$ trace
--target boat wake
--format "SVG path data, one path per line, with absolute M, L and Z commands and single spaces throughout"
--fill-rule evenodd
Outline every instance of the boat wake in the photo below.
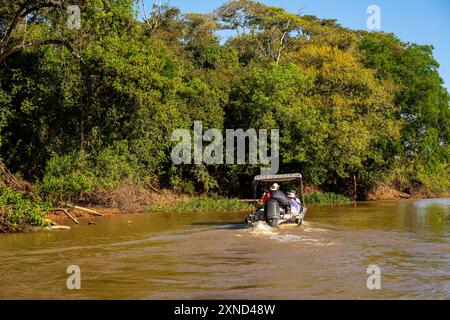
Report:
M 312 225 L 312 224 L 305 221 L 304 223 L 303 221 L 302 230 L 303 232 L 312 233 L 327 233 L 331 230 L 316 227 Z
M 252 229 L 250 229 L 253 234 L 260 235 L 271 235 L 275 233 L 271 227 L 269 226 L 264 222 L 257 222 L 253 225 Z
M 290 243 L 299 242 L 319 246 L 331 246 L 335 244 L 334 242 L 327 242 L 320 239 L 316 237 L 311 237 L 309 233 L 308 235 L 303 234 L 299 234 L 283 233 L 278 229 L 274 229 L 269 226 L 263 222 L 256 222 L 252 229 L 249 229 L 250 234 L 254 236 L 263 237 L 269 238 L 269 239 L 284 243 Z M 307 231 L 302 228 L 297 230 L 305 231 L 311 233 L 315 231 L 315 229 L 308 226 L 306 226 Z M 323 233 L 328 230 L 323 229 L 319 229 L 317 233 Z

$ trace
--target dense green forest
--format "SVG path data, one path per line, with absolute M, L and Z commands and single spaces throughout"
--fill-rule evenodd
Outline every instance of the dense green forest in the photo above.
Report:
M 403 42 L 393 34 L 350 30 L 341 26 L 334 20 L 322 20 L 313 16 L 292 14 L 281 9 L 246 0 L 229 1 L 209 14 L 184 13 L 169 4 L 137 9 L 140 2 L 130 0 L 37 0 L 0 0 L 0 159 L 18 180 L 31 182 L 26 189 L 34 198 L 49 201 L 86 198 L 100 190 L 113 190 L 123 183 L 154 189 L 166 188 L 185 193 L 214 193 L 229 196 L 247 196 L 251 177 L 260 170 L 254 165 L 174 165 L 170 156 L 174 143 L 170 138 L 173 131 L 180 128 L 191 129 L 194 121 L 202 121 L 205 129 L 280 128 L 280 172 L 302 172 L 307 184 L 319 186 L 323 190 L 363 198 L 380 182 L 410 193 L 420 189 L 447 194 L 450 186 L 449 157 L 450 118 L 449 95 L 443 84 L 431 46 Z M 66 8 L 76 3 L 81 10 L 81 28 L 69 28 Z M 217 33 L 226 29 L 230 37 L 220 38 Z M 37 204 L 39 211 L 47 207 Z

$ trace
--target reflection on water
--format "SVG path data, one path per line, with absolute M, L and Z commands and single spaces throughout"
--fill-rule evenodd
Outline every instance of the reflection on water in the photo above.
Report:
M 242 225 L 243 215 L 228 214 L 164 214 L 115 216 L 98 219 L 96 226 L 88 226 L 86 222 L 66 232 L 0 235 L 0 299 L 237 299 L 321 299 L 328 298 L 345 299 L 450 299 L 450 199 L 367 203 L 340 207 L 311 207 L 303 227 L 272 230 L 264 226 L 249 230 Z M 74 264 L 80 266 L 82 275 L 82 290 L 69 291 L 66 287 L 66 267 Z M 366 268 L 372 264 L 379 265 L 382 273 L 382 290 L 368 290 Z

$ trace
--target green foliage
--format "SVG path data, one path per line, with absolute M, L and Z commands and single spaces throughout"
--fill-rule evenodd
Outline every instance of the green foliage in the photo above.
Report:
M 330 193 L 315 192 L 305 195 L 305 199 L 306 205 L 311 204 L 315 204 L 336 205 L 342 205 L 351 203 L 351 199 L 345 196 L 336 194 L 334 193 Z
M 449 174 L 450 146 L 450 100 L 448 92 L 443 86 L 443 81 L 440 77 L 438 71 L 439 64 L 433 57 L 432 47 L 403 43 L 392 34 L 375 34 L 369 33 L 364 35 L 359 45 L 362 55 L 361 59 L 363 64 L 375 70 L 379 79 L 387 79 L 396 83 L 394 103 L 400 108 L 398 115 L 404 123 L 401 129 L 401 142 L 398 147 L 400 160 L 398 164 L 403 174 L 409 181 L 418 182 L 429 188 L 447 192 L 450 186 Z
M 31 198 L 26 197 L 23 193 L 4 187 L 0 187 L 0 226 L 3 230 L 12 231 L 18 230 L 24 226 L 29 225 L 37 227 L 43 227 L 48 226 L 48 222 L 45 219 L 45 214 L 51 210 L 51 204 L 43 201 L 38 197 L 35 196 Z
M 404 189 L 419 187 L 447 192 L 449 188 L 450 97 L 438 73 L 438 64 L 433 57 L 432 47 L 406 43 L 390 34 L 355 31 L 344 28 L 335 21 L 294 14 L 250 0 L 228 1 L 212 14 L 180 14 L 180 9 L 165 5 L 154 9 L 146 22 L 137 19 L 134 0 L 114 1 L 113 5 L 101 0 L 75 1 L 81 8 L 83 24 L 80 30 L 69 30 L 66 25 L 66 13 L 59 8 L 43 6 L 18 23 L 9 42 L 0 48 L 0 53 L 27 40 L 67 40 L 71 46 L 51 45 L 32 46 L 9 55 L 0 65 L 0 156 L 13 172 L 20 172 L 27 180 L 37 181 L 36 192 L 52 201 L 64 199 L 80 199 L 98 189 L 112 189 L 125 179 L 137 182 L 152 180 L 160 185 L 188 192 L 221 192 L 228 195 L 245 196 L 250 186 L 242 184 L 258 171 L 258 166 L 174 166 L 170 157 L 172 131 L 182 128 L 191 129 L 194 121 L 202 121 L 204 128 L 233 129 L 280 129 L 281 172 L 302 172 L 307 183 L 325 185 L 329 191 L 352 193 L 355 180 L 358 195 L 363 195 L 379 180 L 399 180 Z M 20 4 L 12 4 L 10 8 L 0 8 L 0 39 L 4 37 Z M 222 42 L 216 33 L 220 29 L 235 30 L 236 34 Z M 50 2 L 36 1 L 39 6 Z
M 53 202 L 81 197 L 83 193 L 93 192 L 95 185 L 95 177 L 92 172 L 87 170 L 86 156 L 82 152 L 79 156 L 75 155 L 55 156 L 48 163 L 46 173 L 41 182 L 37 183 L 34 187 L 34 192 Z
M 183 183 L 183 192 L 187 194 L 192 196 L 195 192 L 195 186 L 191 181 L 187 181 Z
M 98 155 L 92 155 L 88 156 L 84 152 L 61 156 L 53 156 L 48 163 L 45 175 L 41 181 L 34 185 L 34 192 L 53 202 L 64 200 L 72 200 L 83 199 L 83 196 L 97 190 L 102 189 L 111 190 L 118 186 L 120 182 L 127 180 L 136 181 L 138 176 L 143 182 L 145 177 L 139 175 L 135 158 L 127 155 L 116 150 L 110 148 L 102 150 Z
M 196 198 L 192 198 L 185 202 L 178 202 L 174 201 L 173 205 L 153 205 L 146 208 L 146 212 L 167 212 L 174 213 L 197 212 L 214 212 L 237 211 L 250 211 L 254 208 L 252 205 L 238 200 L 234 198 L 225 198 L 216 196 L 212 197 L 203 196 Z

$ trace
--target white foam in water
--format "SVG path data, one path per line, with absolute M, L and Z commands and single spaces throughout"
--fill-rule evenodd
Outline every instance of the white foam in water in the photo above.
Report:
M 313 227 L 312 224 L 305 221 L 304 221 L 302 225 L 302 231 L 307 232 L 313 232 L 318 233 L 316 232 L 322 233 L 326 233 L 330 231 L 330 230 L 325 229 L 321 228 Z
M 303 229 L 304 232 L 313 232 L 318 233 L 316 232 L 323 233 L 327 233 L 329 230 L 319 228 L 305 227 Z
M 273 229 L 264 222 L 263 222 L 259 221 L 261 222 L 256 222 L 251 230 L 252 233 L 265 235 L 269 235 L 274 234 Z
M 297 235 L 287 234 L 282 234 L 278 233 L 276 229 L 274 229 L 269 226 L 264 222 L 257 222 L 253 227 L 251 230 L 251 233 L 259 236 L 263 236 L 268 237 L 273 240 L 279 241 L 285 243 L 289 242 L 308 241 L 317 242 L 317 240 L 313 239 L 306 239 L 302 237 Z
M 256 222 L 250 232 L 255 235 L 260 236 L 267 237 L 274 240 L 284 243 L 301 242 L 321 246 L 327 246 L 334 245 L 334 243 L 321 243 L 320 239 L 315 239 L 308 236 L 302 235 L 286 234 L 279 233 L 277 229 L 273 229 L 264 222 Z M 312 232 L 317 231 L 321 232 L 325 232 L 328 230 L 320 229 L 316 230 L 316 229 L 310 227 L 306 227 L 307 232 Z M 300 232 L 306 231 L 305 229 Z

